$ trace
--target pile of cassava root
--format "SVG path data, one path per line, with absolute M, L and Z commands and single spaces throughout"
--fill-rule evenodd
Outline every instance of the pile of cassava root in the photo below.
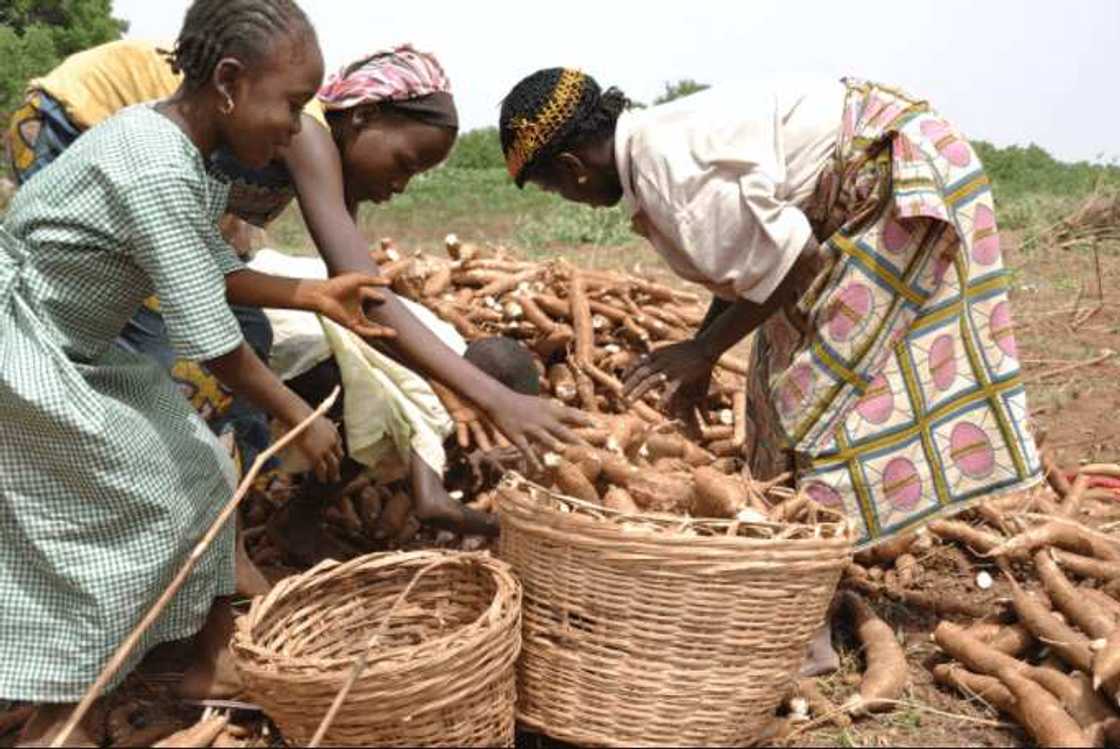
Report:
M 1049 488 L 989 500 L 950 520 L 942 520 L 856 556 L 844 577 L 834 610 L 836 623 L 849 633 L 865 665 L 855 690 L 836 689 L 836 679 L 801 679 L 787 724 L 794 737 L 825 723 L 849 727 L 852 720 L 922 701 L 925 689 L 939 690 L 940 698 L 980 705 L 993 720 L 1012 721 L 1037 745 L 1120 746 L 1117 688 L 1120 683 L 1120 547 L 1115 528 L 1120 516 L 1120 466 L 1088 466 L 1069 478 L 1048 464 Z M 469 340 L 500 334 L 519 339 L 535 354 L 547 395 L 590 413 L 597 425 L 581 433 L 590 446 L 572 447 L 544 456 L 545 472 L 530 478 L 561 493 L 616 510 L 782 522 L 803 516 L 809 499 L 776 485 L 789 477 L 765 485 L 742 475 L 741 448 L 745 441 L 744 360 L 726 356 L 715 371 L 711 390 L 698 415 L 699 432 L 688 438 L 682 426 L 657 411 L 661 392 L 648 393 L 640 403 L 626 404 L 621 396 L 621 374 L 645 352 L 691 335 L 703 317 L 706 305 L 697 296 L 622 274 L 580 271 L 563 262 L 534 263 L 449 238 L 446 258 L 427 255 L 403 257 L 386 242 L 374 253 L 398 293 L 428 306 Z M 476 548 L 485 542 L 427 531 L 412 517 L 408 492 L 363 480 L 327 513 L 329 527 L 360 551 L 437 545 Z M 254 559 L 266 565 L 277 560 L 259 526 L 276 502 L 247 507 Z M 464 501 L 481 510 L 493 510 L 493 485 L 471 481 L 460 487 Z M 910 637 L 904 637 L 898 614 L 903 611 Z
M 772 502 L 777 481 L 766 485 L 741 478 L 741 452 L 746 438 L 745 361 L 730 355 L 721 358 L 714 371 L 710 392 L 694 417 L 690 440 L 681 425 L 658 411 L 664 389 L 655 388 L 633 403 L 623 399 L 622 374 L 644 355 L 660 346 L 692 337 L 704 318 L 707 305 L 696 295 L 630 275 L 578 269 L 562 261 L 542 263 L 515 259 L 500 249 L 460 243 L 454 235 L 447 238 L 447 258 L 420 255 L 402 258 L 386 240 L 375 255 L 398 294 L 423 304 L 454 326 L 468 341 L 497 334 L 522 341 L 534 355 L 548 396 L 589 413 L 597 427 L 580 431 L 588 445 L 546 455 L 544 475 L 531 477 L 566 495 L 625 512 L 659 512 L 703 517 L 783 520 L 808 501 L 778 492 L 778 502 Z M 490 497 L 484 494 L 474 501 L 487 509 Z
M 1069 478 L 1050 465 L 1050 487 L 990 500 L 951 520 L 933 521 L 927 528 L 857 555 L 842 581 L 836 614 L 839 623 L 845 623 L 862 651 L 865 669 L 855 695 L 824 696 L 816 679 L 802 679 L 790 708 L 802 718 L 814 716 L 807 726 L 829 722 L 847 728 L 853 718 L 894 709 L 909 697 L 908 689 L 927 676 L 938 686 L 1017 723 L 1033 743 L 1042 746 L 1120 746 L 1120 537 L 1116 532 L 1120 509 L 1120 465 L 1088 465 Z M 892 602 L 902 606 L 911 625 L 919 612 L 929 616 L 928 634 L 938 648 L 934 657 L 919 659 L 899 642 L 895 630 L 872 609 L 890 610 Z M 911 640 L 910 651 L 922 649 Z
M 588 446 L 567 448 L 563 453 L 543 455 L 546 473 L 529 477 L 561 493 L 621 510 L 757 519 L 792 517 L 808 501 L 768 485 L 741 479 L 741 449 L 745 441 L 745 359 L 725 355 L 714 370 L 710 392 L 698 410 L 688 439 L 685 428 L 657 410 L 664 390 L 659 386 L 632 404 L 623 400 L 621 376 L 638 358 L 660 346 L 691 337 L 705 316 L 706 302 L 696 295 L 626 274 L 579 270 L 562 261 L 541 263 L 517 259 L 500 248 L 462 243 L 449 235 L 445 257 L 422 253 L 404 256 L 386 239 L 372 253 L 397 294 L 424 305 L 453 326 L 468 341 L 499 335 L 519 340 L 533 355 L 541 377 L 542 395 L 587 412 L 597 426 L 579 431 Z M 403 485 L 382 486 L 366 477 L 355 482 L 326 512 L 328 533 L 355 554 L 378 550 L 438 546 L 477 549 L 484 541 L 425 530 L 412 514 L 412 499 Z M 263 531 L 268 516 L 289 497 L 293 487 L 281 478 L 247 501 L 243 513 L 248 553 L 260 566 L 275 566 L 284 556 Z M 454 495 L 477 509 L 493 511 L 493 487 L 501 472 L 460 459 L 460 471 L 450 470 L 449 485 Z M 498 447 L 484 430 L 473 431 L 474 447 L 484 451 Z M 528 472 L 528 466 L 512 461 L 505 465 Z

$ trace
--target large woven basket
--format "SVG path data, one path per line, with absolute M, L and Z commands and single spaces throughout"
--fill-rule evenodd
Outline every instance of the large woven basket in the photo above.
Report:
M 762 741 L 791 680 L 795 678 L 812 635 L 822 622 L 854 543 L 851 526 L 837 514 L 814 524 L 778 525 L 621 514 L 556 494 L 514 476 L 499 491 L 498 505 L 502 527 L 500 556 L 512 565 L 523 586 L 523 652 L 518 664 L 518 717 L 525 727 L 557 739 L 583 745 L 618 746 L 651 745 L 743 746 Z
M 424 551 L 366 556 L 341 564 L 329 560 L 303 575 L 282 580 L 266 597 L 255 600 L 248 615 L 241 617 L 231 647 L 249 698 L 263 707 L 291 744 L 307 744 L 350 674 L 356 660 L 374 637 L 376 641 L 366 666 L 324 738 L 324 744 L 374 746 L 512 746 L 514 740 L 515 664 L 520 648 L 520 586 L 507 565 L 482 553 Z

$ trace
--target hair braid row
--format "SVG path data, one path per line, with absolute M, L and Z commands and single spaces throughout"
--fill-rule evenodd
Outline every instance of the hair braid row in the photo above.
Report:
M 235 57 L 248 64 L 253 64 L 267 54 L 271 45 L 280 34 L 312 29 L 306 15 L 293 0 L 195 0 L 187 11 L 180 34 L 173 50 L 166 54 L 174 72 L 183 74 L 187 87 L 192 90 L 201 87 L 210 79 L 217 64 L 225 57 Z
M 613 87 L 603 92 L 594 79 L 576 70 L 560 68 L 552 68 L 538 71 L 519 82 L 502 102 L 499 126 L 501 144 L 511 175 L 520 187 L 533 169 L 551 157 L 578 144 L 612 132 L 621 113 L 631 105 L 621 90 Z

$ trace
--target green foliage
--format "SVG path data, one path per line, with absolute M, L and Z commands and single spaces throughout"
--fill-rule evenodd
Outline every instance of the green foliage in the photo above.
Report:
M 666 103 L 704 90 L 710 87 L 708 84 L 700 83 L 692 79 L 685 78 L 673 83 L 665 82 L 664 87 L 664 92 L 654 99 L 653 105 Z
M 460 134 L 453 150 L 446 164 L 448 168 L 463 169 L 504 169 L 505 165 L 501 149 L 498 130 L 495 126 L 476 129 Z
M 119 38 L 127 28 L 127 23 L 112 17 L 112 0 L 1 0 L 0 5 L 0 117 L 5 122 L 22 100 L 28 79 L 47 73 L 66 56 L 90 47 Z
M 112 17 L 112 0 L 8 0 L 0 9 L 0 25 L 8 26 L 21 35 L 33 27 L 38 26 L 46 29 L 50 34 L 56 54 L 61 58 L 90 47 L 119 38 L 128 28 L 127 22 Z
M 494 129 L 486 128 L 465 133 L 446 165 L 414 179 L 405 193 L 386 205 L 362 207 L 360 224 L 371 241 L 388 234 L 405 246 L 439 249 L 446 234 L 453 231 L 465 239 L 512 245 L 535 256 L 587 245 L 641 247 L 645 242 L 631 233 L 622 209 L 593 209 L 571 203 L 530 186 L 519 191 L 505 172 Z M 1058 162 L 1038 148 L 996 148 L 984 142 L 975 143 L 992 178 L 1001 228 L 1023 232 L 1026 238 L 1069 214 L 1101 184 L 1120 190 L 1120 168 Z M 294 208 L 269 229 L 274 244 L 290 249 L 307 248 L 311 243 Z
M 58 60 L 52 36 L 46 27 L 36 25 L 30 26 L 21 34 L 9 26 L 0 24 L 0 116 L 5 124 L 10 115 L 22 101 L 27 80 L 50 70 Z
M 1120 167 L 1086 162 L 1067 163 L 1056 160 L 1042 148 L 1036 145 L 998 148 L 984 141 L 971 141 L 982 161 L 991 180 L 1000 226 L 1005 229 L 1024 230 L 1028 237 L 1072 213 L 1075 207 L 1097 190 L 1120 190 Z
M 1101 165 L 1085 162 L 1067 163 L 1058 161 L 1042 148 L 1033 144 L 1027 147 L 1015 146 L 997 148 L 984 141 L 971 141 L 996 187 L 997 194 L 1004 198 L 1019 198 L 1029 194 L 1050 193 L 1058 195 L 1069 194 L 1087 194 L 1099 185 L 1120 185 L 1120 167 L 1113 165 Z

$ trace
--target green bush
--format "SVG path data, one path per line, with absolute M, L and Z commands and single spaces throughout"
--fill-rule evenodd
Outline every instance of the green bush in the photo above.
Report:
M 1120 185 L 1120 168 L 1114 165 L 1097 165 L 1083 161 L 1074 163 L 1060 162 L 1039 146 L 1032 144 L 1026 147 L 1016 146 L 998 148 L 984 141 L 972 141 L 992 181 L 997 198 L 1016 199 L 1028 194 L 1085 195 L 1099 186 Z
M 11 114 L 21 104 L 27 80 L 47 73 L 64 58 L 78 51 L 120 38 L 128 23 L 112 17 L 112 0 L 1 0 L 0 5 L 0 120 L 5 126 Z
M 471 130 L 460 135 L 446 165 L 448 167 L 458 169 L 505 169 L 505 164 L 501 149 L 498 130 L 495 126 Z

